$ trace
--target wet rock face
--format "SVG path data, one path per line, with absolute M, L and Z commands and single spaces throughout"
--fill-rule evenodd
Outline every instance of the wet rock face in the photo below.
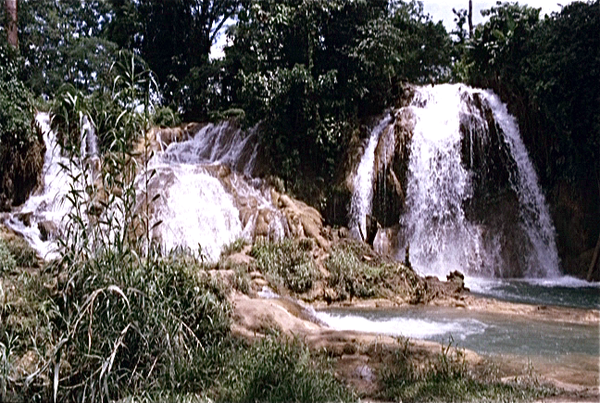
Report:
M 373 193 L 373 209 L 372 214 L 383 227 L 390 227 L 397 224 L 404 209 L 406 194 L 407 175 L 410 152 L 410 144 L 415 123 L 413 114 L 406 108 L 400 108 L 393 113 L 394 121 L 389 129 L 382 134 L 375 152 L 375 169 L 377 173 Z
M 562 181 L 553 186 L 549 193 L 548 198 L 557 234 L 557 245 L 563 271 L 567 274 L 585 278 L 589 269 L 600 229 L 600 196 L 598 192 L 599 183 L 594 183 L 594 177 L 589 177 L 573 183 Z M 600 263 L 597 262 L 591 278 L 595 281 L 600 280 Z
M 460 116 L 461 123 L 460 128 L 462 136 L 462 161 L 472 174 L 472 195 L 465 202 L 463 207 L 468 220 L 483 228 L 482 236 L 484 247 L 488 250 L 499 250 L 496 262 L 488 262 L 493 269 L 495 277 L 520 277 L 524 275 L 518 268 L 527 267 L 526 257 L 531 247 L 531 242 L 520 225 L 520 214 L 518 196 L 511 186 L 511 173 L 516 172 L 515 163 L 507 144 L 489 106 L 482 102 L 479 94 L 472 94 L 467 104 L 470 110 Z M 478 117 L 485 118 L 480 121 Z
M 2 163 L 0 166 L 0 210 L 5 211 L 9 211 L 14 206 L 22 205 L 39 184 L 44 160 L 44 154 L 45 148 L 42 142 L 38 139 L 34 139 L 23 144 L 0 144 L 0 159 Z

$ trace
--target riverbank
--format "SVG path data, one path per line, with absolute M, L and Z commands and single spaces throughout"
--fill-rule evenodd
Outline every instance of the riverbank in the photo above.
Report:
M 250 340 L 262 337 L 272 331 L 301 339 L 316 351 L 324 351 L 337 359 L 336 366 L 337 375 L 366 398 L 379 399 L 382 386 L 377 376 L 395 351 L 406 348 L 410 349 L 410 355 L 423 365 L 439 357 L 447 346 L 434 342 L 414 339 L 396 338 L 379 334 L 354 331 L 338 331 L 325 326 L 316 319 L 311 307 L 286 297 L 278 298 L 268 293 L 252 297 L 235 292 L 232 296 L 235 322 L 233 329 L 239 336 Z M 450 354 L 461 354 L 461 358 L 471 374 L 478 378 L 496 379 L 506 383 L 517 382 L 529 382 L 549 389 L 551 401 L 572 401 L 576 402 L 597 401 L 599 394 L 599 375 L 597 358 L 572 357 L 567 362 L 511 355 L 484 356 L 468 350 L 449 347 Z M 506 315 L 521 315 L 533 320 L 556 321 L 562 323 L 599 325 L 600 312 L 566 308 L 549 307 L 541 309 L 523 304 L 514 304 L 465 294 L 460 300 L 465 306 L 452 306 L 450 300 L 443 298 L 431 302 L 435 305 L 450 306 L 457 310 L 471 309 L 475 311 Z M 353 309 L 381 307 L 389 307 L 394 303 L 388 300 L 364 301 L 343 304 L 344 307 Z M 317 308 L 323 308 L 322 303 L 317 303 Z
M 368 246 L 344 238 L 336 240 L 327 251 L 310 239 L 288 240 L 282 243 L 259 241 L 251 245 L 241 241 L 229 245 L 217 263 L 205 263 L 185 254 L 166 257 L 151 264 L 130 262 L 131 267 L 125 269 L 109 254 L 81 264 L 86 275 L 75 268 L 51 268 L 35 259 L 28 259 L 30 268 L 19 265 L 5 272 L 0 280 L 0 299 L 3 319 L 20 343 L 9 354 L 9 367 L 15 388 L 31 374 L 42 371 L 36 379 L 38 390 L 49 390 L 49 378 L 45 375 L 53 356 L 43 355 L 37 344 L 52 352 L 61 341 L 50 337 L 54 322 L 45 316 L 43 306 L 55 306 L 59 313 L 63 298 L 78 298 L 84 309 L 90 297 L 114 300 L 110 305 L 98 305 L 90 315 L 102 315 L 105 309 L 116 306 L 128 318 L 118 326 L 103 316 L 90 318 L 90 324 L 119 343 L 122 329 L 140 321 L 151 321 L 140 326 L 159 345 L 168 339 L 154 335 L 170 311 L 177 311 L 182 302 L 212 306 L 222 332 L 234 338 L 224 337 L 222 343 L 234 343 L 229 347 L 214 347 L 223 363 L 231 361 L 230 354 L 257 372 L 267 368 L 254 368 L 252 354 L 292 350 L 305 355 L 301 364 L 304 376 L 320 367 L 323 358 L 332 366 L 332 376 L 352 394 L 366 400 L 395 401 L 450 400 L 459 395 L 465 401 L 532 401 L 538 398 L 557 397 L 579 402 L 598 398 L 598 370 L 593 361 L 573 360 L 569 362 L 532 361 L 520 356 L 490 356 L 443 343 L 355 331 L 341 331 L 326 326 L 319 318 L 316 310 L 335 307 L 339 309 L 388 309 L 416 307 L 449 309 L 458 312 L 482 312 L 541 321 L 590 326 L 599 326 L 599 311 L 508 303 L 469 294 L 460 273 L 451 273 L 445 281 L 420 277 L 409 267 L 377 254 Z M 61 371 L 68 378 L 74 362 L 85 359 L 90 341 L 87 330 L 79 325 L 79 319 L 72 317 L 73 332 L 77 331 L 81 343 L 65 361 Z M 208 361 L 209 368 L 225 377 L 242 377 L 251 384 L 251 376 L 240 369 Z M 63 270 L 100 282 L 97 286 L 83 282 L 80 287 L 69 286 Z M 146 307 L 143 316 L 133 304 L 146 304 L 144 295 L 159 291 L 150 313 Z M 222 400 L 233 390 L 219 383 L 205 389 Z M 18 244 L 26 251 L 26 245 L 14 237 L 2 236 L 14 254 L 28 255 L 18 251 Z M 36 345 L 29 345 L 27 336 L 33 332 L 37 338 Z M 199 354 L 203 358 L 205 345 L 196 345 L 190 340 Z M 186 279 L 183 285 L 191 292 L 182 294 L 179 276 Z M 203 321 L 201 326 L 211 329 L 216 325 Z M 119 347 L 116 359 L 126 358 Z M 93 343 L 104 342 L 102 337 L 93 337 Z M 149 360 L 146 371 L 156 371 Z M 180 337 L 174 328 L 170 337 Z M 156 359 L 163 360 L 159 348 Z M 128 361 L 118 361 L 126 368 Z M 282 370 L 272 365 L 274 373 Z M 8 347 L 10 338 L 2 342 Z M 155 382 L 164 382 L 162 375 Z

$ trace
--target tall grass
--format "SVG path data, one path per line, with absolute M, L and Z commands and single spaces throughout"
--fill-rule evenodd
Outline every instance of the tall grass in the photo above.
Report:
M 415 357 L 411 350 L 409 340 L 404 340 L 399 348 L 394 351 L 378 373 L 381 386 L 379 398 L 386 400 L 408 402 L 507 402 L 530 401 L 537 398 L 546 397 L 556 392 L 550 388 L 541 386 L 535 378 L 522 382 L 503 382 L 491 373 L 484 376 L 476 376 L 468 370 L 462 350 L 452 348 L 452 340 L 446 345 L 442 345 L 440 353 L 435 357 L 424 363 L 415 361 Z
M 311 354 L 308 348 L 298 340 L 282 340 L 271 336 L 257 342 L 248 349 L 244 349 L 233 358 L 230 364 L 223 388 L 218 397 L 218 401 L 243 403 L 260 402 L 348 402 L 357 401 L 356 396 L 335 377 L 331 365 L 324 357 Z
M 230 321 L 229 306 L 221 286 L 207 276 L 199 275 L 197 268 L 180 265 L 176 261 L 156 259 L 148 265 L 133 261 L 127 262 L 110 250 L 72 270 L 69 279 L 63 283 L 56 302 L 60 307 L 60 317 L 57 324 L 60 330 L 55 354 L 61 357 L 60 363 L 52 370 L 57 392 L 62 399 L 76 401 L 82 395 L 96 396 L 99 401 L 108 401 L 149 391 L 168 391 L 180 393 L 189 393 L 208 388 L 214 376 L 218 376 L 222 346 L 228 338 Z

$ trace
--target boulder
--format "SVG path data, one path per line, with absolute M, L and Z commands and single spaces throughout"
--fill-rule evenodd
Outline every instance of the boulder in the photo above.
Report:
M 53 221 L 47 220 L 39 221 L 37 225 L 41 235 L 41 240 L 46 241 L 55 238 L 58 232 L 58 228 L 57 224 Z

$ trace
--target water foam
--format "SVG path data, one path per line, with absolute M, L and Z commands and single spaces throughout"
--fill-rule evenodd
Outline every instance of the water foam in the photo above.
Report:
M 366 216 L 371 213 L 373 191 L 375 152 L 381 136 L 390 123 L 391 119 L 389 115 L 379 121 L 379 122 L 372 130 L 366 147 L 359 163 L 356 174 L 353 181 L 354 190 L 351 201 L 350 212 L 350 223 L 349 225 L 352 236 L 356 239 L 363 240 L 367 237 L 366 224 Z
M 468 319 L 449 321 L 445 321 L 425 319 L 409 318 L 398 316 L 391 318 L 382 318 L 378 319 L 370 318 L 365 315 L 346 313 L 332 313 L 317 311 L 315 317 L 335 330 L 350 331 L 356 331 L 382 334 L 392 336 L 400 336 L 418 339 L 435 339 L 440 340 L 446 338 L 452 337 L 456 339 L 463 339 L 470 335 L 485 332 L 486 325 L 480 321 Z
M 36 124 L 40 127 L 46 148 L 42 173 L 42 182 L 40 188 L 21 206 L 14 211 L 5 222 L 7 226 L 24 237 L 42 258 L 51 259 L 56 257 L 56 247 L 52 238 L 43 237 L 37 223 L 46 222 L 56 223 L 59 227 L 63 219 L 70 211 L 70 205 L 64 201 L 72 178 L 64 168 L 70 165 L 69 159 L 63 156 L 55 134 L 50 127 L 50 117 L 48 113 L 37 113 L 36 118 Z M 30 215 L 30 225 L 26 225 L 18 218 L 24 215 Z M 72 176 L 77 176 L 79 172 L 74 172 Z M 74 166 L 72 170 L 78 170 Z

